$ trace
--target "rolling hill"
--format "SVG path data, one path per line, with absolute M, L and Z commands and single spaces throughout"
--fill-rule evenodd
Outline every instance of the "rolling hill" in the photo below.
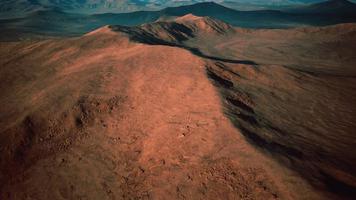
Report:
M 313 199 L 317 200 L 354 199 L 356 186 L 355 161 L 355 131 L 356 100 L 355 96 L 356 76 L 354 51 L 356 43 L 356 24 L 345 24 L 323 27 L 307 27 L 291 29 L 246 29 L 234 27 L 220 20 L 190 14 L 165 21 L 158 21 L 130 27 L 117 25 L 105 26 L 78 37 L 10 42 L 0 42 L 0 105 L 0 199 L 7 199 L 138 199 L 184 199 L 189 196 L 195 199 L 281 199 L 294 200 Z

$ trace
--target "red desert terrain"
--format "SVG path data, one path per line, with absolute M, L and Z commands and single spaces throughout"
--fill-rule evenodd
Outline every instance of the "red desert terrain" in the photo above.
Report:
M 215 19 L 187 15 L 179 18 L 156 22 L 136 27 L 106 26 L 80 37 L 22 41 L 0 43 L 0 199 L 309 199 L 352 199 L 356 185 L 355 123 L 356 107 L 356 24 L 344 24 L 320 28 L 302 28 L 282 30 L 253 30 L 236 28 Z

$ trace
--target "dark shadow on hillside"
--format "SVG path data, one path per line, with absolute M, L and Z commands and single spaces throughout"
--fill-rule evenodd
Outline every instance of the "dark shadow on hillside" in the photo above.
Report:
M 174 39 L 173 41 L 167 41 L 158 37 L 151 33 L 139 27 L 112 26 L 109 26 L 113 31 L 122 32 L 127 34 L 131 40 L 137 42 L 152 45 L 163 45 L 181 48 L 185 49 L 189 51 L 195 55 L 203 58 L 216 61 L 220 61 L 228 63 L 241 64 L 254 65 L 258 65 L 255 62 L 247 60 L 237 60 L 218 57 L 213 56 L 204 54 L 197 48 L 187 46 L 181 43 L 191 38 L 195 37 L 192 31 L 187 27 L 183 25 L 176 23 L 170 23 L 172 27 L 163 27 L 163 30 L 170 34 Z
M 284 141 L 290 135 L 296 134 L 293 131 L 282 127 L 264 116 L 255 104 L 254 100 L 247 91 L 241 89 L 238 85 L 234 84 L 234 76 L 239 78 L 239 74 L 235 74 L 229 71 L 228 68 L 221 63 L 215 63 L 207 67 L 207 75 L 220 94 L 222 104 L 224 107 L 224 113 L 247 140 L 251 144 L 261 151 L 270 155 L 283 165 L 297 172 L 317 188 L 332 192 L 336 194 L 342 199 L 355 199 L 356 195 L 356 187 L 350 182 L 337 178 L 337 175 L 333 174 L 329 169 L 333 169 L 342 171 L 346 173 L 352 174 L 353 170 L 352 166 L 342 162 L 338 162 L 337 166 L 328 166 L 325 170 L 324 166 L 332 159 L 337 158 L 330 155 L 326 155 L 309 148 L 302 143 L 294 142 L 289 143 Z M 224 68 L 223 72 L 220 68 Z M 227 71 L 230 75 L 226 75 Z

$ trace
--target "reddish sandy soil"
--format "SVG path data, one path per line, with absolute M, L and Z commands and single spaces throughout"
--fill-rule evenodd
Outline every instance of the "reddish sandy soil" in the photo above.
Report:
M 237 59 L 251 60 L 249 56 L 242 57 L 237 49 L 239 40 L 226 40 L 240 34 L 261 34 L 248 30 L 244 33 L 225 24 L 209 19 L 202 21 L 189 16 L 176 21 L 185 24 L 193 32 L 166 32 L 154 24 L 131 30 L 117 30 L 106 27 L 78 38 L 57 39 L 37 41 L 0 43 L 0 128 L 0 199 L 329 199 L 345 198 L 323 186 L 306 180 L 304 175 L 311 175 L 321 168 L 329 174 L 352 186 L 355 177 L 349 171 L 338 168 L 321 160 L 315 163 L 307 159 L 317 158 L 318 149 L 312 146 L 332 146 L 320 152 L 320 157 L 340 159 L 340 163 L 347 167 L 352 167 L 354 155 L 350 150 L 355 141 L 348 131 L 353 125 L 352 97 L 347 101 L 339 100 L 348 94 L 354 86 L 354 78 L 345 78 L 341 81 L 333 76 L 325 79 L 278 65 L 243 62 Z M 339 116 L 339 112 L 347 123 L 342 131 L 347 139 L 339 139 L 339 135 L 329 135 L 336 141 L 331 144 L 329 139 L 321 140 L 324 136 L 293 134 L 304 126 L 328 128 L 325 121 Z M 296 108 L 299 102 L 306 102 L 310 105 L 328 105 L 336 114 L 332 116 L 314 111 L 319 118 L 310 118 L 309 123 L 298 126 L 293 121 L 301 121 L 306 115 L 303 109 Z M 200 55 L 190 48 L 211 36 L 216 41 L 225 38 L 225 42 L 212 48 L 202 44 Z M 219 60 L 205 55 L 215 51 L 230 56 Z M 236 50 L 221 51 L 228 43 L 235 41 Z M 134 37 L 146 31 L 151 32 L 150 38 Z M 269 135 L 270 129 L 288 136 Z M 261 62 L 263 54 L 258 54 L 255 62 Z M 328 130 L 339 130 L 338 124 Z M 336 100 L 332 94 L 340 94 Z M 246 50 L 249 45 L 240 46 Z M 345 149 L 338 150 L 343 144 Z M 321 176 L 315 175 L 317 181 Z M 192 35 L 197 36 L 190 41 Z M 280 34 L 277 29 L 274 34 Z

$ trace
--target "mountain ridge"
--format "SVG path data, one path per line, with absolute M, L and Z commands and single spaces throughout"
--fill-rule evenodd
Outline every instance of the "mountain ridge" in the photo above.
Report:
M 356 22 L 356 15 L 346 15 L 340 11 L 332 15 L 326 14 L 304 13 L 292 11 L 269 10 L 247 11 L 240 11 L 234 10 L 213 2 L 207 2 L 187 6 L 173 7 L 168 8 L 158 11 L 140 11 L 129 13 L 119 13 L 121 14 L 110 13 L 89 15 L 65 12 L 57 8 L 47 9 L 41 9 L 31 13 L 24 17 L 12 19 L 6 19 L 0 20 L 0 25 L 3 33 L 1 38 L 19 38 L 15 35 L 22 35 L 26 38 L 27 33 L 31 33 L 31 35 L 67 36 L 68 35 L 73 36 L 74 35 L 78 36 L 94 30 L 99 27 L 106 25 L 136 26 L 146 23 L 150 23 L 165 18 L 170 18 L 178 16 L 183 16 L 190 13 L 197 16 L 207 16 L 235 26 L 246 28 L 290 28 L 304 26 L 322 26 L 343 23 L 351 23 Z

